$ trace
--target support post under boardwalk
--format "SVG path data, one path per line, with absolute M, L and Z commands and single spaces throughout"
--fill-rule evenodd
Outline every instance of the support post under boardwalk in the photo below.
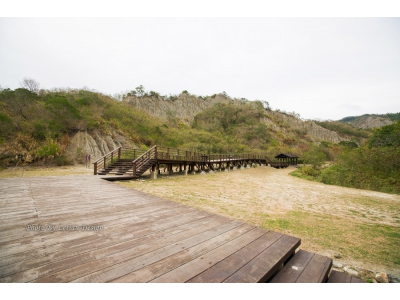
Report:
M 173 164 L 169 165 L 169 175 L 173 175 L 173 165 L 171 165 Z
M 150 175 L 150 179 L 154 179 L 153 180 L 157 179 L 157 169 L 155 164 L 153 165 L 152 166 Z

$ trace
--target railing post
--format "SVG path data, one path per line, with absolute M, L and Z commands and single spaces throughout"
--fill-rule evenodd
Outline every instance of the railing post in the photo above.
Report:
M 158 155 L 157 146 L 155 146 L 155 159 L 158 159 Z
M 104 170 L 106 167 L 106 155 L 104 158 Z
M 120 160 L 121 156 L 121 148 L 123 147 L 119 147 L 118 150 L 118 160 Z
M 133 176 L 136 176 L 136 162 L 134 162 L 133 165 Z
M 115 153 L 111 152 L 111 164 L 113 164 L 113 154 Z
M 95 162 L 94 165 L 94 175 L 97 175 L 97 162 Z

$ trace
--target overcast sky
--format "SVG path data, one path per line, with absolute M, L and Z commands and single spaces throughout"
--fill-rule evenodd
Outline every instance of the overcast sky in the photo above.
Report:
M 142 84 L 147 91 L 153 90 L 163 94 L 177 94 L 184 90 L 197 95 L 209 95 L 226 91 L 232 97 L 267 100 L 273 108 L 298 113 L 305 119 L 339 119 L 347 116 L 377 113 L 400 112 L 400 18 L 106 18 L 0 18 L 0 83 L 2 87 L 17 88 L 24 77 L 34 78 L 46 89 L 61 87 L 81 88 L 85 86 L 107 94 L 113 94 L 133 89 Z

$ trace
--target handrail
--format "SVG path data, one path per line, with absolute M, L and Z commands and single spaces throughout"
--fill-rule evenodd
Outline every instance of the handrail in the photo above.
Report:
M 153 158 L 157 158 L 157 145 L 155 145 L 140 156 L 134 160 L 132 162 L 133 176 L 136 176 L 137 171 L 144 171 L 146 170 L 140 170 L 140 167 L 144 166 L 149 160 Z M 151 157 L 153 150 L 154 152 L 154 157 Z M 138 169 L 139 166 L 139 170 Z
M 94 165 L 94 175 L 97 175 L 97 170 L 101 168 L 105 168 L 104 169 L 107 167 L 107 163 L 112 164 L 114 159 L 114 154 L 116 154 L 119 160 L 121 156 L 121 151 L 122 147 L 118 147 L 93 163 Z
M 150 153 L 153 149 L 157 148 L 157 145 L 154 146 L 145 152 L 140 156 L 133 161 L 134 162 L 139 160 L 142 159 L 142 158 L 145 154 Z
M 121 147 L 123 146 L 119 147 L 113 150 L 106 154 L 102 157 L 98 159 L 98 160 L 93 163 L 94 164 L 98 162 L 103 159 L 105 159 L 103 158 L 109 155 L 113 152 L 115 152 L 117 150 L 123 148 Z

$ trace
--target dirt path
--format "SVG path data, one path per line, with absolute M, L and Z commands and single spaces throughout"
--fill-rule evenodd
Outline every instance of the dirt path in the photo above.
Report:
M 259 167 L 257 168 L 203 175 L 175 176 L 162 176 L 154 181 L 135 181 L 124 184 L 136 189 L 212 212 L 224 215 L 269 229 L 295 235 L 302 238 L 302 248 L 332 257 L 339 252 L 342 257 L 339 262 L 379 271 L 385 271 L 400 275 L 400 196 L 370 191 L 327 185 L 298 178 L 289 175 L 293 168 L 281 169 L 277 170 L 269 167 Z

